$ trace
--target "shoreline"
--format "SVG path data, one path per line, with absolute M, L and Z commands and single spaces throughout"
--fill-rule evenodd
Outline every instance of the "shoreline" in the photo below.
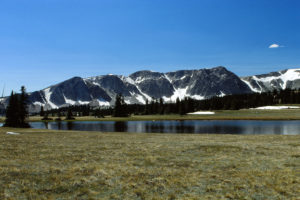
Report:
M 300 120 L 300 109 L 293 109 L 271 110 L 266 110 L 244 109 L 239 110 L 212 110 L 216 114 L 206 115 L 196 115 L 192 114 L 182 115 L 173 114 L 167 115 L 133 115 L 129 117 L 117 117 L 105 116 L 105 118 L 99 118 L 92 116 L 75 117 L 75 120 L 64 120 L 64 117 L 61 117 L 62 121 L 153 121 L 153 120 L 157 121 L 172 120 L 176 121 L 189 120 L 257 120 L 266 121 L 271 120 L 269 121 L 296 120 Z M 55 117 L 48 116 L 54 120 L 40 120 L 43 118 L 39 116 L 32 116 L 27 120 L 30 122 L 55 122 L 56 115 Z M 0 118 L 0 123 L 4 123 L 4 117 Z

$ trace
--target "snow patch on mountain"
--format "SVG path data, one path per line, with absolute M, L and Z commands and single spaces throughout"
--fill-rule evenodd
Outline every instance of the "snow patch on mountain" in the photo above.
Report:
M 197 95 L 188 96 L 190 97 L 190 98 L 198 100 L 202 100 L 205 99 L 205 96 Z
M 254 92 L 260 92 L 271 91 L 275 89 L 279 90 L 280 89 L 286 89 L 291 86 L 288 85 L 288 83 L 292 83 L 291 82 L 300 80 L 300 68 L 296 68 L 298 69 L 290 69 L 277 72 L 272 72 L 268 74 L 258 75 L 246 77 L 242 77 L 241 80 L 248 85 L 250 89 Z
M 123 101 L 127 104 L 131 104 L 130 100 L 125 100 Z
M 109 74 L 86 78 L 75 77 L 44 89 L 30 94 L 31 104 L 37 106 L 45 106 L 45 109 L 56 108 L 71 105 L 84 105 L 88 104 L 92 106 L 109 106 L 114 105 L 114 100 L 117 94 L 122 94 L 128 104 L 133 104 L 138 103 L 145 104 L 147 100 L 152 102 L 152 97 L 161 98 L 166 102 L 175 102 L 178 97 L 181 101 L 186 97 L 188 97 L 199 100 L 216 96 L 223 96 L 227 94 L 233 94 L 248 93 L 257 88 L 259 92 L 259 86 L 253 87 L 246 79 L 242 80 L 224 67 L 217 67 L 210 69 L 188 70 L 181 70 L 167 73 L 153 72 L 146 70 L 136 72 L 128 76 Z M 289 80 L 299 78 L 295 75 L 296 70 L 284 73 L 283 79 Z M 6 102 L 7 98 L 1 102 Z
M 100 107 L 101 106 L 110 106 L 110 103 L 106 101 L 102 101 L 98 99 L 97 100 L 97 101 Z
M 122 76 L 121 79 L 125 82 L 127 82 L 133 85 L 135 85 L 135 81 L 129 77 Z
M 74 105 L 76 104 L 76 101 L 74 101 L 65 97 L 65 95 L 63 95 L 64 99 L 67 104 Z
M 278 72 L 282 74 L 279 76 L 270 76 L 262 78 L 258 78 L 257 76 L 253 76 L 253 79 L 257 81 L 266 82 L 270 82 L 276 79 L 280 79 L 282 80 L 284 84 L 282 86 L 283 89 L 286 89 L 286 85 L 287 81 L 293 81 L 299 79 L 300 79 L 300 69 L 290 69 L 283 73 L 282 72 Z
M 44 106 L 44 104 L 40 102 L 37 101 L 32 103 L 35 105 L 40 106 Z
M 187 91 L 189 86 L 188 86 L 184 88 L 177 88 L 179 89 L 173 88 L 175 89 L 174 93 L 171 97 L 170 100 L 174 102 L 178 97 L 181 101 L 182 100 L 186 97 L 190 95 L 187 95 Z
M 143 96 L 141 95 L 136 95 L 135 97 L 140 103 L 145 104 L 146 104 L 146 102 Z
M 135 83 L 139 84 L 140 83 L 146 80 L 147 80 L 147 78 L 141 77 L 137 77 L 135 81 Z M 148 79 L 149 79 L 149 78 L 148 77 Z
M 136 86 L 139 92 L 147 99 L 151 101 L 152 99 L 153 98 L 148 95 L 142 92 L 140 88 L 137 86 Z
M 172 81 L 170 77 L 166 74 L 164 74 L 165 78 L 171 83 L 172 83 Z
M 253 87 L 249 82 L 250 81 L 247 81 L 243 79 L 240 79 L 246 84 L 247 84 L 250 89 L 254 92 L 260 93 L 262 91 L 260 90 L 259 90 Z M 261 90 L 261 87 L 260 88 Z
M 219 97 L 223 97 L 227 95 L 222 91 L 221 90 L 219 95 L 216 95 Z
M 50 91 L 51 89 L 51 87 L 44 89 L 44 93 L 46 101 L 51 107 L 52 108 L 57 108 L 59 107 L 50 101 L 52 100 L 50 100 L 52 92 Z

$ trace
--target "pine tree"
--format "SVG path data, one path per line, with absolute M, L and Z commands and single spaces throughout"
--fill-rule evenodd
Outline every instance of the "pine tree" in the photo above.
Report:
M 52 119 L 48 117 L 48 112 L 45 112 L 43 117 L 42 120 L 50 120 Z
M 175 105 L 176 105 L 175 108 L 176 106 L 175 111 L 175 113 L 180 113 L 180 108 L 181 110 L 180 106 L 181 108 L 181 102 L 179 98 L 177 97 Z
M 4 126 L 7 127 L 18 127 L 18 115 L 17 110 L 18 106 L 16 93 L 15 95 L 13 91 L 12 91 L 9 99 L 9 103 L 6 110 L 6 118 Z
M 150 114 L 149 113 L 149 102 L 147 98 L 146 100 L 144 113 L 146 115 Z
M 121 115 L 121 96 L 118 94 L 116 97 L 115 103 L 114 112 L 113 116 L 116 117 L 120 117 Z
M 57 116 L 58 117 L 54 120 L 58 121 L 61 121 L 61 115 L 60 111 L 58 111 Z
M 22 86 L 21 89 L 21 93 L 20 95 L 14 94 L 14 93 L 12 90 L 11 95 L 9 100 L 9 104 L 6 110 L 6 118 L 4 126 L 9 127 L 29 128 L 30 126 L 26 121 L 27 116 L 28 118 L 27 103 L 27 98 L 26 90 L 24 86 Z
M 183 100 L 179 102 L 179 114 L 181 115 L 185 115 L 186 114 L 185 103 Z
M 116 117 L 127 117 L 128 115 L 127 110 L 127 106 L 125 102 L 124 97 L 120 94 L 119 93 L 116 97 L 114 111 L 113 116 Z
M 30 127 L 28 123 L 25 121 L 29 114 L 28 111 L 28 105 L 27 107 L 28 101 L 28 97 L 26 93 L 26 90 L 24 86 L 22 86 L 21 89 L 21 93 L 19 103 L 19 113 L 20 127 L 22 127 L 26 128 Z
M 164 105 L 163 98 L 160 98 L 159 101 L 159 113 L 160 115 L 164 114 Z
M 44 107 L 42 105 L 40 111 L 40 116 L 44 116 L 45 112 L 44 111 Z
M 67 113 L 66 120 L 74 120 L 75 118 L 74 119 L 73 114 L 71 108 L 69 108 Z

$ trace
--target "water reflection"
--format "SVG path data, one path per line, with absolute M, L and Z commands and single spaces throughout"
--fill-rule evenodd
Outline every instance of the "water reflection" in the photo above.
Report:
M 67 130 L 73 130 L 73 122 L 69 121 L 68 123 L 67 121 Z M 75 130 L 76 130 L 76 129 L 75 128 Z
M 45 127 L 45 129 L 49 129 L 48 122 L 43 122 Z
M 100 122 L 94 121 L 60 122 L 62 121 L 54 122 L 35 122 L 29 123 L 33 128 L 61 130 L 82 130 L 91 131 L 114 132 L 128 132 L 151 133 L 199 133 L 244 134 L 300 134 L 300 121 L 248 121 L 250 120 L 214 121 L 187 120 L 185 121 L 120 121 L 116 122 L 112 121 L 104 121 Z
M 127 122 L 121 121 L 116 121 L 114 124 L 114 132 L 127 132 L 128 127 L 127 126 Z
M 61 121 L 57 121 L 57 129 L 60 130 L 62 129 L 62 125 Z

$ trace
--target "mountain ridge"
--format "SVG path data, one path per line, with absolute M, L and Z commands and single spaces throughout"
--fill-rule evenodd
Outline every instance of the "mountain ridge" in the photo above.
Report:
M 241 80 L 247 84 L 250 89 L 254 92 L 266 92 L 276 90 L 281 90 L 289 88 L 290 89 L 299 89 L 300 87 L 300 68 L 296 68 L 294 69 L 288 69 L 272 72 L 265 74 L 255 75 L 251 76 L 241 77 Z
M 137 71 L 127 76 L 110 74 L 95 76 L 84 78 L 77 76 L 71 78 L 38 91 L 29 93 L 29 108 L 30 112 L 38 112 L 42 105 L 45 110 L 73 105 L 89 105 L 94 107 L 114 105 L 115 98 L 117 94 L 123 94 L 126 103 L 131 104 L 145 104 L 147 100 L 163 98 L 166 102 L 174 102 L 177 98 L 181 99 L 188 97 L 200 100 L 216 96 L 224 96 L 224 95 L 271 91 L 275 89 L 292 88 L 300 88 L 300 69 L 288 69 L 259 75 L 240 77 L 222 66 L 206 69 L 181 70 L 163 73 L 146 70 Z M 8 102 L 8 96 L 0 101 L 1 106 L 6 106 Z

